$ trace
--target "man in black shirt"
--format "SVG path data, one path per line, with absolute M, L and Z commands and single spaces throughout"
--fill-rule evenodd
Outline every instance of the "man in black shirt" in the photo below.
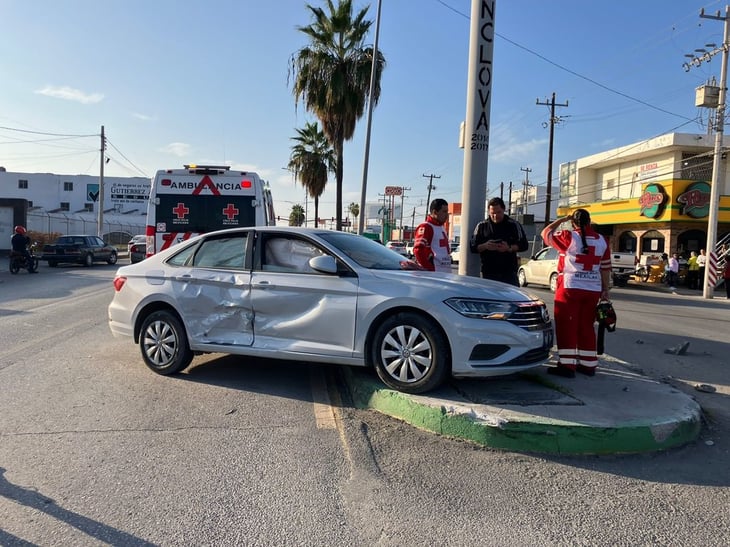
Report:
M 520 223 L 506 215 L 504 201 L 498 197 L 494 197 L 488 203 L 488 218 L 477 225 L 470 241 L 470 251 L 481 255 L 481 274 L 482 278 L 495 280 L 518 286 L 517 272 L 519 263 L 518 252 L 525 252 L 528 248 L 528 241 L 523 228 Z

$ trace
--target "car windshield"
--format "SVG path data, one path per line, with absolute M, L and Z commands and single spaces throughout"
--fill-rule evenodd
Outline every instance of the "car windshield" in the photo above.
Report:
M 343 232 L 331 231 L 317 233 L 321 238 L 361 266 L 368 269 L 387 270 L 402 270 L 423 269 L 414 262 L 406 259 L 398 253 L 383 246 L 365 237 Z

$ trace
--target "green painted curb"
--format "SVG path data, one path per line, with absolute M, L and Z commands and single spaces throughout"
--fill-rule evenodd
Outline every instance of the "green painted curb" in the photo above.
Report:
M 355 406 L 362 409 L 372 409 L 401 420 L 415 427 L 446 436 L 467 440 L 487 447 L 512 451 L 567 455 L 624 454 L 660 451 L 686 444 L 696 440 L 701 430 L 700 413 L 690 414 L 683 420 L 658 421 L 654 424 L 640 423 L 626 423 L 611 427 L 594 427 L 566 421 L 544 419 L 540 421 L 511 420 L 507 419 L 486 422 L 470 414 L 450 412 L 446 407 L 424 404 L 416 397 L 389 389 L 366 372 L 354 370 L 350 367 L 342 367 Z

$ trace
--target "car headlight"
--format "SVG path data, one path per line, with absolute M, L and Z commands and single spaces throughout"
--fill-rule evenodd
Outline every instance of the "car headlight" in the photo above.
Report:
M 499 301 L 494 301 L 477 299 L 457 298 L 446 299 L 445 304 L 460 314 L 472 318 L 484 319 L 505 320 L 516 310 L 516 306 L 510 303 Z

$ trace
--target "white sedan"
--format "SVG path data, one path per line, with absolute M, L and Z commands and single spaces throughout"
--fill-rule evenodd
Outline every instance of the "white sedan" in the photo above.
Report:
M 114 281 L 114 297 L 107 311 L 112 334 L 133 338 L 147 367 L 160 374 L 173 374 L 186 368 L 198 352 L 217 352 L 312 362 L 374 367 L 382 381 L 391 388 L 415 394 L 435 388 L 449 377 L 483 377 L 513 374 L 545 363 L 553 343 L 552 324 L 545 303 L 513 286 L 472 277 L 426 272 L 413 262 L 367 238 L 343 232 L 292 227 L 254 227 L 208 233 L 179 244 L 141 262 L 119 268 Z

